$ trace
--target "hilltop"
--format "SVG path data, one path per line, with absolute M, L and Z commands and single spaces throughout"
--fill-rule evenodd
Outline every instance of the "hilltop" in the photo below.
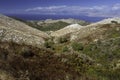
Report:
M 108 18 L 110 19 L 105 19 L 101 21 L 94 23 L 88 25 L 82 26 L 78 24 L 72 24 L 65 27 L 59 30 L 52 32 L 51 31 L 51 36 L 58 38 L 62 37 L 66 37 L 69 38 L 70 41 L 81 40 L 85 42 L 86 40 L 87 42 L 87 36 L 90 40 L 90 38 L 94 41 L 105 38 L 106 35 L 106 37 L 111 34 L 112 35 L 114 35 L 114 32 L 116 32 L 115 36 L 116 34 L 116 36 L 118 35 L 119 37 L 119 28 L 120 18 Z M 88 41 L 90 41 L 89 39 Z
M 84 27 L 78 24 L 72 24 L 70 25 L 69 25 L 59 30 L 55 31 L 51 33 L 51 36 L 56 37 L 61 37 L 72 33 Z
M 71 37 L 71 38 L 75 36 L 78 38 L 75 39 L 75 38 L 71 40 L 76 40 L 76 39 L 79 40 L 85 40 L 90 39 L 88 41 L 92 42 L 91 41 L 101 40 L 102 38 L 102 40 L 112 38 L 119 37 L 120 25 L 120 18 L 108 18 L 110 19 L 106 19 L 92 24 L 88 25 L 72 34 Z

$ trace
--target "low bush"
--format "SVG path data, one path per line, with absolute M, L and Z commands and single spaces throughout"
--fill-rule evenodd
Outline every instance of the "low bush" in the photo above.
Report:
M 14 44 L 12 42 L 12 45 L 6 43 L 5 42 L 5 46 L 9 46 L 8 47 L 7 49 L 3 47 L 4 46 L 4 44 L 2 43 L 3 46 L 2 47 L 0 45 L 0 54 L 1 54 L 5 51 L 9 52 L 6 60 L 1 60 L 0 58 L 0 71 L 1 69 L 11 74 L 15 79 L 20 80 L 59 80 L 68 80 L 66 79 L 72 80 L 76 80 L 84 78 L 83 80 L 87 80 L 89 79 L 85 76 L 82 75 L 86 72 L 83 71 L 86 71 L 86 67 L 87 63 L 82 59 L 77 56 L 79 55 L 62 55 L 58 56 L 54 55 L 54 53 L 50 51 L 43 49 L 36 48 L 29 46 Z M 23 50 L 22 50 L 25 46 L 27 50 L 24 50 L 24 53 L 18 54 L 17 55 L 17 50 L 20 50 L 18 51 L 23 52 Z M 34 54 L 34 56 L 26 57 L 25 58 L 26 54 L 28 56 L 30 52 Z M 62 59 L 66 59 L 69 61 L 65 62 L 62 62 Z M 25 55 L 20 55 L 23 54 Z
M 58 39 L 58 43 L 63 43 L 68 42 L 68 38 L 66 37 L 61 37 Z
M 118 24 L 118 22 L 116 21 L 111 21 L 111 23 Z
M 67 46 L 65 46 L 62 48 L 62 52 L 67 52 L 69 50 Z
M 52 41 L 46 41 L 44 44 L 45 47 L 48 48 L 53 48 L 54 44 L 54 42 Z
M 78 51 L 82 51 L 84 48 L 82 43 L 73 42 L 71 46 L 72 46 L 73 50 Z

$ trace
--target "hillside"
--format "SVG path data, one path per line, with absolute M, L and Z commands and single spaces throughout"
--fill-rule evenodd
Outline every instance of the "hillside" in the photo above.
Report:
M 56 20 L 48 19 L 47 20 L 37 21 L 27 21 L 26 24 L 27 24 L 42 31 L 55 31 L 63 28 L 71 24 L 74 24 L 87 25 L 91 23 L 81 20 L 71 19 L 60 19 Z
M 72 34 L 71 37 L 71 41 L 72 39 L 74 42 L 74 40 L 89 41 L 89 42 L 94 41 L 98 41 L 96 40 L 103 39 L 101 40 L 112 38 L 119 37 L 120 35 L 120 28 L 119 19 L 117 22 L 114 18 L 112 19 L 106 19 L 102 21 L 88 25 Z M 118 23 L 114 23 L 111 21 L 114 21 Z M 75 39 L 75 36 L 77 38 Z M 73 39 L 72 37 L 74 37 Z
M 54 29 L 46 27 L 45 29 L 48 30 L 48 35 L 44 32 L 31 27 L 22 22 L 16 20 L 3 15 L 0 15 L 0 79 L 3 80 L 120 80 L 120 26 L 120 19 L 118 18 L 111 18 L 87 25 L 81 25 L 77 23 L 76 22 L 71 24 L 71 22 L 67 20 L 67 25 L 63 27 L 64 23 L 60 23 L 62 27 L 60 27 L 58 31 L 56 27 L 56 31 L 50 31 Z M 46 20 L 48 21 L 44 21 L 44 23 L 57 25 L 59 21 L 59 20 Z M 43 22 L 41 23 L 40 21 L 39 25 L 43 24 Z M 64 19 L 60 20 L 64 21 Z M 34 20 L 32 23 L 34 24 Z
M 38 79 L 45 80 L 59 80 L 57 79 L 64 80 L 68 80 L 66 79 L 75 80 L 85 78 L 84 80 L 87 80 L 87 78 L 92 79 L 92 77 L 88 75 L 86 76 L 84 76 L 88 65 L 93 63 L 90 59 L 86 57 L 87 58 L 82 57 L 75 53 L 75 54 L 68 55 L 60 54 L 62 55 L 57 55 L 52 51 L 48 49 L 42 48 L 38 48 L 26 45 L 21 44 L 10 43 L 10 42 L 8 43 L 4 42 L 6 43 L 1 42 L 0 45 L 0 79 L 3 80 L 23 80 L 40 80 Z M 80 66 L 77 65 L 79 62 Z M 79 61 L 75 60 L 78 59 Z M 82 66 L 81 64 L 82 62 Z M 88 61 L 90 62 L 87 62 Z M 73 64 L 74 63 L 76 64 Z
M 0 41 L 7 42 L 5 41 L 9 41 L 18 43 L 22 44 L 20 43 L 31 45 L 38 46 L 43 45 L 46 39 L 50 37 L 45 33 L 34 28 L 32 28 L 24 23 L 8 17 L 3 15 L 0 15 Z
M 52 32 L 51 31 L 51 36 L 55 37 L 56 38 L 64 37 L 69 38 L 69 41 L 76 41 L 74 40 L 80 41 L 78 40 L 86 42 L 87 44 L 87 42 L 96 41 L 100 39 L 102 39 L 109 38 L 111 35 L 111 38 L 117 36 L 115 37 L 119 36 L 119 26 L 120 26 L 119 22 L 120 24 L 119 20 L 120 22 L 119 18 L 110 18 L 108 19 L 107 19 L 94 23 L 84 26 L 82 26 L 78 24 L 72 24 L 65 27 L 59 30 Z
M 68 19 L 60 19 L 56 20 L 48 19 L 43 22 L 46 23 L 52 23 L 61 22 L 59 21 L 64 22 L 70 24 L 76 24 L 77 23 L 83 25 L 87 25 L 88 22 L 87 22 L 83 20 L 79 20 L 70 18 Z M 38 24 L 41 25 L 41 21 L 39 21 Z
M 51 33 L 51 36 L 56 37 L 60 37 L 72 34 L 72 33 L 76 32 L 76 31 L 81 29 L 82 28 L 84 27 L 78 24 L 72 24 L 70 25 L 69 25 L 59 30 L 55 31 Z
M 87 70 L 86 74 L 90 75 L 88 76 L 93 76 L 98 80 L 118 80 L 120 79 L 119 74 L 120 76 L 120 61 L 119 63 L 120 57 L 120 28 L 119 19 L 114 18 L 110 19 L 112 18 L 108 19 L 106 19 L 96 23 L 91 24 L 86 26 L 82 26 L 82 28 L 78 29 L 77 29 L 69 34 L 65 35 L 63 35 L 62 34 L 66 33 L 70 29 L 73 30 L 77 27 L 74 24 L 67 27 L 59 30 L 58 31 L 62 33 L 60 34 L 60 33 L 56 35 L 60 35 L 62 35 L 58 38 L 57 41 L 58 41 L 56 44 L 56 38 L 57 36 L 54 38 L 52 38 L 53 42 L 55 42 L 53 45 L 53 43 L 51 44 L 52 41 L 48 41 L 46 46 L 52 50 L 56 51 L 56 53 L 72 54 L 70 53 L 72 52 L 76 52 L 80 54 L 84 54 L 84 56 L 88 56 L 94 61 L 94 65 L 91 65 L 89 69 Z M 74 27 L 74 28 L 71 28 L 71 26 Z M 68 27 L 70 28 L 68 29 L 67 29 Z M 92 80 L 94 80 L 93 78 Z

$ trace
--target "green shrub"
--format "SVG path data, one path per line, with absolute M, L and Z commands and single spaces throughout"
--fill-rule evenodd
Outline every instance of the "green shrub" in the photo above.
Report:
M 118 24 L 118 22 L 116 21 L 111 21 L 111 23 Z
M 62 48 L 62 52 L 67 52 L 68 51 L 68 47 L 66 46 Z
M 34 55 L 34 54 L 31 49 L 30 51 L 30 48 L 25 48 L 27 47 L 23 48 L 23 51 L 22 49 L 20 54 L 25 58 L 33 57 Z
M 48 48 L 53 48 L 54 44 L 54 42 L 50 41 L 46 41 L 44 44 L 45 47 Z
M 61 37 L 58 39 L 58 43 L 63 43 L 68 42 L 68 41 L 67 37 Z
M 75 43 L 71 43 L 73 44 L 71 45 L 73 49 L 73 50 L 78 51 L 80 51 L 84 49 L 83 44 L 81 43 L 73 42 Z

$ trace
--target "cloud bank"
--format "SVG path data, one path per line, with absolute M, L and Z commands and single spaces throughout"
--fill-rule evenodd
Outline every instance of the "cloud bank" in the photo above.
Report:
M 81 15 L 93 17 L 120 17 L 120 4 L 118 3 L 110 6 L 105 5 L 97 6 L 84 7 L 82 6 L 70 6 L 64 5 L 58 6 L 54 6 L 40 7 L 30 8 L 25 10 L 26 12 L 40 14 L 44 14 L 59 15 Z

